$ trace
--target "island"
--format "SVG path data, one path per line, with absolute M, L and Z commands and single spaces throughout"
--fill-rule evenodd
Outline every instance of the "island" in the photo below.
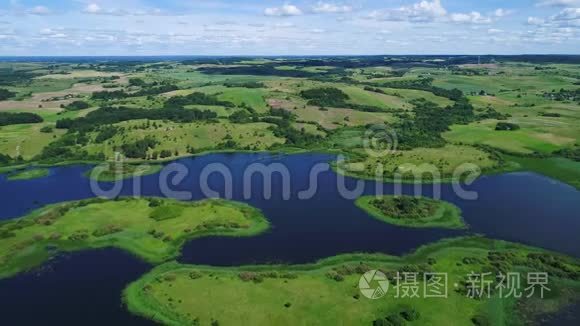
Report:
M 300 324 L 335 325 L 468 325 L 529 324 L 539 316 L 556 311 L 578 297 L 580 264 L 578 260 L 542 250 L 521 245 L 479 237 L 466 237 L 445 240 L 422 247 L 414 253 L 401 257 L 378 254 L 350 254 L 331 257 L 310 265 L 216 267 L 187 265 L 171 262 L 158 266 L 125 289 L 123 298 L 131 312 L 167 325 L 236 325 L 241 320 L 250 325 L 295 325 Z M 500 294 L 495 276 L 507 271 L 518 271 L 524 281 L 528 272 L 546 271 L 550 275 L 548 289 L 542 299 L 538 287 L 530 297 L 523 284 L 517 290 L 524 293 L 520 299 Z M 370 271 L 379 271 L 385 275 L 389 283 L 384 297 L 372 300 L 364 296 L 359 289 L 361 275 Z M 490 278 L 492 291 L 469 297 L 468 274 L 489 272 L 495 278 Z M 418 297 L 405 296 L 396 289 L 396 277 L 402 273 L 411 273 L 417 276 Z M 434 273 L 445 273 L 447 280 L 442 282 L 440 296 L 426 298 L 423 292 L 424 280 L 436 277 Z
M 456 229 L 466 228 L 467 227 L 461 216 L 461 210 L 456 206 L 447 202 L 424 197 L 410 196 L 361 196 L 354 203 L 370 215 L 385 222 L 401 226 L 422 228 L 433 227 Z
M 7 178 L 9 181 L 26 180 L 41 178 L 48 176 L 50 174 L 50 170 L 46 168 L 32 168 L 34 169 L 30 169 L 18 170 L 8 175 Z
M 104 199 L 96 198 L 52 205 L 38 209 L 25 217 L 6 221 L 0 224 L 0 278 L 7 277 L 39 265 L 58 252 L 107 247 L 116 247 L 126 250 L 151 263 L 159 263 L 177 257 L 185 241 L 196 237 L 212 235 L 241 236 L 251 236 L 267 230 L 270 225 L 258 209 L 241 203 L 215 199 L 192 202 L 181 202 L 173 199 L 153 198 L 128 198 Z
M 86 172 L 85 176 L 101 182 L 111 182 L 124 179 L 149 175 L 157 173 L 164 167 L 160 164 L 141 164 L 143 165 L 111 162 L 107 162 L 96 166 L 92 169 Z

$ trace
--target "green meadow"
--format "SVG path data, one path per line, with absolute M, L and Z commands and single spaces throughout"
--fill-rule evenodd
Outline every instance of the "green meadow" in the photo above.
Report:
M 179 256 L 180 249 L 186 240 L 202 236 L 216 235 L 229 236 L 250 236 L 268 230 L 269 224 L 260 211 L 244 204 L 219 200 L 207 200 L 195 202 L 181 202 L 169 199 L 153 198 L 119 198 L 114 200 L 93 199 L 50 205 L 39 209 L 24 217 L 5 221 L 0 224 L 0 277 L 7 277 L 39 265 L 58 252 L 107 247 L 115 247 L 123 249 L 149 262 L 159 263 Z
M 580 288 L 578 280 L 573 280 L 562 270 L 579 270 L 578 261 L 547 252 L 510 243 L 482 238 L 463 238 L 443 241 L 423 247 L 411 254 L 401 257 L 364 254 L 353 254 L 328 258 L 311 265 L 215 267 L 168 263 L 160 266 L 128 286 L 124 293 L 124 300 L 130 311 L 166 325 L 201 324 L 236 324 L 241 320 L 251 325 L 309 324 L 326 325 L 345 324 L 350 325 L 391 324 L 396 320 L 401 325 L 525 325 L 541 314 L 554 312 L 567 303 L 572 292 Z M 531 297 L 524 296 L 520 299 L 499 294 L 498 290 L 470 298 L 466 285 L 467 274 L 485 271 L 496 273 L 505 268 L 517 270 L 525 280 L 526 273 L 543 267 L 555 270 L 539 262 L 548 257 L 560 261 L 560 276 L 551 278 L 549 295 L 541 300 L 539 290 Z M 359 280 L 362 274 L 371 270 L 379 270 L 387 276 L 389 286 L 385 296 L 373 301 L 362 295 L 359 289 Z M 423 291 L 427 273 L 446 273 L 447 279 L 440 294 L 446 293 L 445 297 L 426 297 Z M 403 272 L 417 273 L 417 296 L 409 295 L 412 290 L 397 289 L 396 276 Z M 493 286 L 497 287 L 497 281 L 492 281 Z

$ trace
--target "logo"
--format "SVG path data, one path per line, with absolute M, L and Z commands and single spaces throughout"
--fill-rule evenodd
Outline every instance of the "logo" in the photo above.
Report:
M 367 154 L 372 157 L 377 158 L 383 157 L 396 151 L 398 143 L 398 139 L 395 130 L 384 124 L 377 124 L 369 127 L 365 132 L 363 139 L 363 146 Z
M 370 270 L 362 275 L 359 281 L 359 288 L 362 294 L 366 297 L 370 299 L 378 299 L 384 296 L 387 292 L 389 287 L 389 283 L 387 278 L 385 274 L 380 271 L 376 270 Z

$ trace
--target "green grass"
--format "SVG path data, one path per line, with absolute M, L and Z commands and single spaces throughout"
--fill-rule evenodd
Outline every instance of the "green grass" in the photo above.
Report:
M 573 186 L 578 189 L 580 189 L 580 163 L 569 159 L 557 157 L 545 158 L 522 157 L 510 155 L 505 155 L 505 159 L 517 163 L 516 169 L 524 171 L 530 171 L 542 174 L 549 177 L 556 179 Z
M 50 170 L 46 168 L 32 168 L 34 169 L 30 169 L 19 171 L 17 171 L 8 175 L 7 179 L 10 181 L 22 180 L 26 180 L 46 177 L 47 176 L 49 175 Z
M 202 123 L 198 122 L 188 123 L 180 123 L 157 121 L 150 123 L 150 127 L 142 127 L 147 124 L 145 120 L 133 120 L 114 124 L 125 130 L 102 144 L 91 143 L 85 147 L 90 153 L 96 153 L 103 152 L 107 158 L 113 158 L 115 154 L 115 149 L 127 143 L 137 141 L 149 136 L 155 139 L 158 143 L 150 152 L 170 151 L 172 155 L 160 160 L 192 155 L 188 151 L 188 146 L 194 148 L 196 153 L 213 150 L 229 136 L 237 143 L 239 149 L 246 149 L 259 151 L 264 150 L 276 143 L 284 143 L 284 139 L 276 137 L 269 128 L 272 124 L 264 123 L 233 124 L 226 120 L 222 120 L 218 123 Z M 97 133 L 92 131 L 91 137 L 96 137 Z
M 429 212 L 427 216 L 402 217 L 400 216 L 387 216 L 380 208 L 373 204 L 374 199 L 384 200 L 387 204 L 394 205 L 393 196 L 383 196 L 379 197 L 373 196 L 361 196 L 355 202 L 355 204 L 370 215 L 384 222 L 402 226 L 420 228 L 438 228 L 461 229 L 467 227 L 461 215 L 461 210 L 456 206 L 448 202 L 422 197 L 416 197 L 419 201 L 419 205 Z
M 470 272 L 495 271 L 494 260 L 488 255 L 490 251 L 497 251 L 505 258 L 504 265 L 510 271 L 529 271 L 528 265 L 531 260 L 527 255 L 532 252 L 550 254 L 540 250 L 504 242 L 478 238 L 461 238 L 452 240 L 446 240 L 423 247 L 413 254 L 401 257 L 365 254 L 351 254 L 328 258 L 311 265 L 217 267 L 186 265 L 171 262 L 158 267 L 128 286 L 124 292 L 124 301 L 131 312 L 167 325 L 194 324 L 196 319 L 200 324 L 209 324 L 212 320 L 224 325 L 238 324 L 240 320 L 252 325 L 371 325 L 373 321 L 394 314 L 399 314 L 406 306 L 415 309 L 420 315 L 419 319 L 408 325 L 471 325 L 471 318 L 476 315 L 482 315 L 487 319 L 501 322 L 493 325 L 510 324 L 562 306 L 570 297 L 577 298 L 580 282 L 554 277 L 550 277 L 550 298 L 521 299 L 517 307 L 513 298 L 499 299 L 496 293 L 489 299 L 472 299 L 456 291 L 454 284 L 460 284 Z M 395 280 L 396 272 L 413 270 L 447 273 L 447 298 L 423 298 L 423 276 L 418 277 L 420 298 L 396 297 Z M 375 300 L 368 299 L 359 293 L 358 284 L 362 273 L 373 269 L 381 270 L 389 277 L 390 285 L 385 297 Z M 580 268 L 579 261 L 554 255 L 568 268 L 576 271 Z M 523 316 L 521 310 L 532 305 L 536 310 Z M 571 295 L 559 289 L 563 284 L 573 290 Z M 537 264 L 534 268 L 547 268 Z
M 444 139 L 453 142 L 460 142 L 470 144 L 481 144 L 516 153 L 528 154 L 534 152 L 549 153 L 567 146 L 574 139 L 561 139 L 550 134 L 540 133 L 524 127 L 515 131 L 495 131 L 496 120 L 488 120 L 480 123 L 475 123 L 468 125 L 456 125 L 451 127 L 451 130 L 443 134 Z
M 65 131 L 54 129 L 52 133 L 44 133 L 39 130 L 47 124 L 43 123 L 37 124 L 25 124 L 4 126 L 0 127 L 0 152 L 15 157 L 19 155 L 28 160 L 32 158 L 41 152 L 43 148 L 53 141 L 57 139 L 65 133 Z
M 447 145 L 440 148 L 418 148 L 407 151 L 387 151 L 382 155 L 376 156 L 370 155 L 361 148 L 355 149 L 355 154 L 360 157 L 344 164 L 339 172 L 362 178 L 392 180 L 398 176 L 404 180 L 415 181 L 419 183 L 447 180 L 460 176 L 459 172 L 466 169 L 471 171 L 475 170 L 484 171 L 495 168 L 498 164 L 488 153 L 473 147 L 461 145 Z M 377 176 L 377 172 L 382 170 L 382 175 Z M 381 153 L 379 149 L 370 153 Z
M 96 166 L 85 174 L 86 176 L 97 181 L 107 182 L 137 177 L 158 173 L 164 166 L 157 164 L 148 164 L 140 165 L 109 162 Z
M 37 210 L 22 218 L 6 221 L 0 224 L 0 278 L 10 276 L 39 265 L 52 255 L 46 248 L 53 247 L 63 251 L 68 251 L 107 247 L 117 247 L 128 251 L 149 262 L 158 263 L 177 257 L 185 241 L 196 237 L 212 235 L 235 236 L 250 236 L 268 230 L 269 224 L 260 211 L 244 204 L 219 200 L 207 200 L 195 202 L 183 202 L 167 199 L 143 198 L 121 198 L 116 200 L 92 199 L 51 205 Z M 166 218 L 157 219 L 158 214 L 154 212 L 160 209 L 178 213 Z

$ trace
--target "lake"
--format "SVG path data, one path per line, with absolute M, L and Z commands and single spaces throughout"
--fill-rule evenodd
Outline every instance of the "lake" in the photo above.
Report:
M 271 230 L 258 236 L 245 238 L 211 237 L 195 239 L 185 245 L 180 262 L 219 265 L 232 265 L 266 263 L 304 263 L 343 253 L 358 252 L 376 252 L 399 255 L 446 237 L 476 234 L 537 246 L 580 257 L 577 234 L 580 229 L 580 192 L 573 187 L 533 173 L 513 173 L 481 177 L 465 188 L 478 193 L 478 200 L 461 199 L 448 184 L 441 185 L 441 198 L 460 207 L 469 226 L 468 230 L 416 229 L 390 225 L 370 217 L 354 205 L 354 200 L 342 197 L 337 183 L 340 179 L 334 171 L 323 172 L 316 177 L 318 189 L 312 198 L 301 200 L 297 195 L 311 185 L 310 167 L 333 160 L 335 156 L 323 154 L 278 155 L 262 153 L 238 154 L 213 154 L 174 161 L 188 168 L 189 175 L 170 188 L 174 191 L 190 191 L 193 201 L 205 198 L 200 182 L 200 174 L 208 164 L 218 163 L 229 169 L 233 180 L 232 199 L 246 202 L 262 210 L 271 223 Z M 150 266 L 117 249 L 105 249 L 63 255 L 38 270 L 0 281 L 0 303 L 3 308 L 3 319 L 21 324 L 25 321 L 70 324 L 77 316 L 86 323 L 87 315 L 95 315 L 94 324 L 112 323 L 139 324 L 148 322 L 127 313 L 121 305 L 120 294 L 125 285 L 147 271 Z M 49 176 L 40 179 L 11 181 L 0 175 L 0 219 L 14 218 L 46 204 L 94 197 L 89 180 L 83 176 L 92 166 L 79 165 L 52 168 Z M 276 173 L 272 179 L 272 198 L 264 199 L 262 179 L 256 175 L 252 178 L 251 197 L 246 199 L 244 195 L 244 170 L 256 161 L 262 164 L 281 163 L 289 170 L 290 200 L 284 200 L 282 193 L 284 178 Z M 379 187 L 386 194 L 394 193 L 394 185 L 344 178 L 346 189 L 354 189 L 357 183 L 363 185 L 363 194 L 374 194 Z M 159 174 L 141 177 L 142 196 L 160 196 Z M 224 178 L 215 172 L 206 180 L 210 188 L 224 195 Z M 125 180 L 120 195 L 134 195 L 132 180 Z M 433 185 L 422 185 L 423 195 L 433 196 Z M 414 185 L 403 185 L 403 194 L 414 194 Z M 104 187 L 111 187 L 111 183 L 100 183 Z

